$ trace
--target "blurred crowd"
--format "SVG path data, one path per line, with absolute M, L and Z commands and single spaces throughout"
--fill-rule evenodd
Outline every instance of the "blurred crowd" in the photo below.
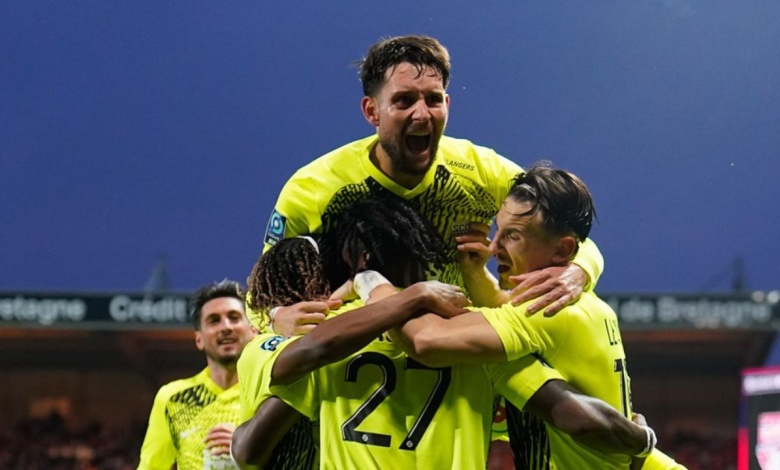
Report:
M 737 470 L 737 442 L 736 437 L 730 438 L 725 438 L 706 435 L 692 431 L 679 431 L 668 437 L 664 436 L 659 439 L 659 448 L 675 458 L 679 463 L 684 465 L 690 470 Z
M 138 464 L 138 456 L 145 429 L 145 423 L 137 423 L 120 429 L 108 430 L 96 422 L 81 428 L 73 428 L 59 414 L 54 413 L 46 418 L 24 420 L 14 426 L 4 425 L 0 429 L 0 469 L 9 470 L 134 470 Z
M 135 423 L 119 429 L 107 429 L 96 422 L 82 428 L 75 428 L 54 412 L 46 418 L 25 420 L 11 427 L 0 427 L 0 469 L 9 470 L 133 470 L 137 467 L 139 453 L 145 430 L 146 423 Z M 736 470 L 737 444 L 735 438 L 716 438 L 691 432 L 678 432 L 674 435 L 662 437 L 661 448 L 690 470 Z

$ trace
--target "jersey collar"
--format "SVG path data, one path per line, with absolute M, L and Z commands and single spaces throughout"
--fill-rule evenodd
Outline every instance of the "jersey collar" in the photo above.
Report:
M 405 188 L 389 178 L 376 167 L 371 161 L 370 154 L 373 149 L 379 143 L 378 134 L 371 138 L 363 140 L 364 144 L 362 163 L 366 172 L 384 187 L 393 193 L 405 199 L 410 199 L 426 191 L 433 182 L 437 167 L 440 161 L 439 152 L 435 155 L 433 163 L 420 183 L 415 187 L 411 189 Z

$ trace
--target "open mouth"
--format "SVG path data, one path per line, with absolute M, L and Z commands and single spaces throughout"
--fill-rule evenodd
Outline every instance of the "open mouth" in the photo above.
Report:
M 427 132 L 419 132 L 411 133 L 406 136 L 406 145 L 409 150 L 416 152 L 423 152 L 429 148 L 431 139 L 431 133 L 426 131 Z
M 218 345 L 228 345 L 237 343 L 237 340 L 232 338 L 226 338 L 224 339 L 218 340 Z

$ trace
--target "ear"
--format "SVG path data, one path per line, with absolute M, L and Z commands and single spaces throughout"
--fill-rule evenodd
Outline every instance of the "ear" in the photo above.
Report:
M 372 126 L 377 127 L 379 126 L 379 122 L 378 103 L 374 97 L 364 96 L 361 102 L 361 107 L 363 114 L 365 118 Z
M 200 331 L 196 331 L 194 334 L 195 342 L 197 349 L 201 351 L 204 349 L 202 335 Z
M 445 94 L 445 104 L 448 110 L 449 110 L 450 104 L 450 96 L 449 94 Z
M 560 266 L 568 264 L 574 257 L 577 251 L 578 245 L 577 241 L 572 236 L 564 236 L 557 241 L 553 255 L 553 263 Z

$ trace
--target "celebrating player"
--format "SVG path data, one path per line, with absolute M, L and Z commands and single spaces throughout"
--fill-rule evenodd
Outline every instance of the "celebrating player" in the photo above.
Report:
M 172 382 L 162 387 L 156 395 L 151 413 L 147 432 L 141 450 L 139 470 L 170 470 L 175 463 L 179 470 L 214 468 L 226 469 L 233 468 L 229 455 L 229 447 L 233 431 L 238 421 L 237 407 L 239 398 L 237 381 L 236 364 L 244 347 L 252 338 L 255 332 L 244 313 L 244 299 L 236 282 L 225 280 L 201 288 L 196 293 L 191 303 L 191 317 L 195 330 L 195 342 L 198 349 L 206 352 L 207 367 L 196 376 Z
M 426 36 L 401 36 L 382 40 L 373 45 L 359 65 L 364 94 L 361 105 L 365 119 L 377 130 L 374 135 L 347 144 L 319 158 L 296 172 L 283 188 L 269 221 L 264 241 L 266 249 L 284 237 L 329 231 L 344 207 L 369 195 L 393 195 L 406 200 L 434 226 L 445 242 L 450 260 L 434 276 L 443 282 L 463 286 L 462 277 L 455 259 L 455 237 L 471 223 L 490 224 L 507 192 L 509 179 L 522 171 L 520 167 L 488 148 L 479 146 L 465 140 L 443 136 L 451 101 L 446 91 L 450 76 L 450 54 L 437 40 Z M 603 260 L 594 243 L 585 241 L 573 264 L 548 267 L 527 277 L 516 292 L 519 302 L 546 294 L 532 309 L 552 304 L 549 309 L 556 310 L 578 297 L 587 283 L 594 286 L 603 268 Z M 312 324 L 321 322 L 325 312 L 312 312 L 296 306 L 276 310 L 274 331 L 285 336 L 302 333 Z
M 428 315 L 409 321 L 396 337 L 413 357 L 428 366 L 439 367 L 456 364 L 510 361 L 534 354 L 559 370 L 566 380 L 585 393 L 603 400 L 620 410 L 628 417 L 632 417 L 630 384 L 616 314 L 592 292 L 586 292 L 577 301 L 551 318 L 528 316 L 524 306 L 515 307 L 509 303 L 499 308 L 484 308 L 450 319 Z M 501 287 L 511 288 L 510 277 L 556 265 L 564 265 L 574 257 L 580 242 L 588 236 L 595 210 L 589 191 L 578 177 L 564 171 L 538 166 L 514 180 L 512 187 L 497 216 L 497 231 L 489 249 L 498 261 Z M 510 439 L 518 468 L 628 469 L 631 462 L 630 456 L 604 453 L 581 445 L 554 427 L 545 425 L 508 404 Z M 477 245 L 478 260 L 472 268 L 481 273 L 487 258 L 487 250 Z M 649 444 L 638 457 L 645 458 L 653 448 Z
M 438 369 L 429 369 L 409 359 L 381 333 L 402 318 L 387 302 L 402 306 L 408 316 L 424 304 L 407 302 L 411 293 L 441 295 L 427 290 L 429 284 L 420 284 L 373 305 L 376 316 L 356 311 L 328 320 L 301 339 L 286 342 L 282 337 L 271 338 L 265 348 L 247 348 L 246 354 L 265 355 L 265 374 L 271 370 L 273 383 L 288 383 L 300 377 L 300 364 L 322 356 L 324 351 L 344 344 L 360 330 L 364 339 L 379 336 L 368 347 L 340 362 L 321 369 L 288 387 L 271 387 L 282 397 L 310 418 L 321 419 L 322 468 L 484 468 L 494 390 L 493 385 L 521 408 L 530 398 L 528 391 L 545 390 L 534 397 L 538 406 L 547 405 L 547 417 L 599 448 L 636 453 L 645 446 L 645 430 L 629 422 L 603 403 L 580 396 L 565 388 L 555 372 L 531 357 L 493 367 L 473 366 Z M 373 268 L 381 270 L 401 286 L 424 277 L 423 267 L 428 263 L 408 254 L 432 252 L 436 249 L 418 250 L 414 242 L 427 232 L 425 222 L 410 209 L 400 217 L 388 209 L 388 204 L 366 200 L 349 209 L 333 238 L 346 242 L 341 252 L 349 260 L 351 269 Z

